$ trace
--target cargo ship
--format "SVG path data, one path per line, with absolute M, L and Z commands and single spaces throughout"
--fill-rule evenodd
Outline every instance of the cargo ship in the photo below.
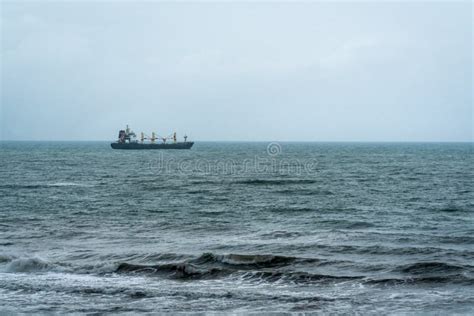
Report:
M 150 138 L 142 132 L 139 139 L 137 139 L 136 135 L 127 125 L 125 130 L 119 130 L 118 141 L 111 143 L 111 147 L 114 149 L 139 150 L 144 149 L 189 149 L 193 146 L 194 142 L 187 141 L 187 135 L 184 136 L 184 142 L 178 142 L 177 139 L 176 132 L 166 137 L 162 137 L 158 135 L 153 131 Z

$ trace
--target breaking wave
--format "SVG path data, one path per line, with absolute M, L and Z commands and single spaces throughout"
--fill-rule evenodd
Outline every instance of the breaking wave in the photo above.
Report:
M 0 272 L 9 273 L 41 273 L 51 271 L 68 273 L 105 275 L 116 274 L 134 274 L 171 279 L 185 280 L 231 278 L 252 282 L 270 282 L 304 284 L 353 281 L 370 285 L 423 284 L 432 283 L 474 284 L 474 279 L 470 276 L 474 271 L 473 266 L 461 266 L 438 262 L 418 262 L 410 264 L 396 266 L 391 269 L 391 275 L 387 277 L 372 275 L 335 274 L 329 273 L 313 272 L 315 268 L 323 267 L 322 272 L 325 266 L 338 263 L 334 261 L 327 261 L 315 258 L 305 258 L 286 256 L 260 254 L 224 254 L 204 253 L 196 258 L 177 254 L 158 254 L 147 256 L 146 263 L 140 263 L 140 257 L 129 256 L 130 261 L 113 260 L 114 256 L 107 258 L 83 258 L 94 260 L 96 264 L 86 264 L 74 266 L 64 263 L 52 263 L 38 257 L 20 258 L 8 255 L 0 255 Z M 295 265 L 301 268 L 295 270 Z
M 115 272 L 120 273 L 139 273 L 163 275 L 167 275 L 168 277 L 181 279 L 188 278 L 198 278 L 224 276 L 239 272 L 244 272 L 265 269 L 276 269 L 291 265 L 296 262 L 317 263 L 319 259 L 306 259 L 291 257 L 272 255 L 251 255 L 231 254 L 221 255 L 210 253 L 205 253 L 198 257 L 180 262 L 154 265 L 145 265 L 126 263 L 120 263 Z
M 2 270 L 4 272 L 14 273 L 25 272 L 37 272 L 46 271 L 52 268 L 51 264 L 50 264 L 43 260 L 34 256 L 33 258 L 19 258 L 7 260 L 3 261 L 8 263 L 6 265 Z M 2 260 L 0 257 L 0 262 Z

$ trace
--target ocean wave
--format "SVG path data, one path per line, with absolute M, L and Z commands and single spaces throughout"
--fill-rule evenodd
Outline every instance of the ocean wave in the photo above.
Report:
M 280 282 L 287 283 L 304 284 L 318 283 L 329 282 L 338 282 L 354 280 L 360 280 L 364 278 L 363 276 L 338 276 L 327 274 L 322 274 L 302 272 L 284 271 L 249 271 L 251 272 L 246 272 L 241 275 L 241 278 L 248 281 L 254 281 L 261 282 L 259 281 L 270 282 Z
M 303 234 L 299 232 L 283 231 L 272 231 L 274 232 L 266 233 L 265 233 L 259 236 L 265 239 L 284 238 L 294 238 L 302 236 Z
M 361 221 L 340 220 L 323 220 L 318 223 L 325 225 L 329 225 L 334 228 L 341 229 L 354 229 L 354 230 L 374 227 L 375 225 L 369 222 Z
M 118 271 L 160 271 L 180 269 L 189 269 L 189 271 L 196 269 L 200 267 L 226 266 L 240 269 L 249 268 L 272 268 L 286 266 L 296 261 L 316 262 L 318 259 L 304 259 L 300 258 L 274 255 L 254 255 L 232 254 L 221 254 L 205 253 L 197 257 L 182 262 L 174 263 L 169 263 L 161 265 L 137 265 L 125 263 L 120 264 Z
M 454 213 L 469 212 L 468 209 L 462 207 L 450 206 L 451 207 L 446 207 L 438 209 L 433 210 L 439 212 Z
M 243 280 L 251 282 L 269 282 L 316 283 L 336 281 L 343 281 L 363 279 L 363 276 L 339 276 L 301 272 L 287 271 L 260 271 L 240 269 L 236 269 L 220 267 L 201 267 L 191 263 L 168 264 L 158 265 L 138 265 L 123 263 L 120 264 L 115 272 L 120 273 L 146 274 L 160 276 L 164 276 L 168 278 L 184 280 L 191 279 L 212 279 L 222 277 L 232 277 L 237 280 Z
M 295 189 L 284 189 L 276 191 L 275 192 L 280 194 L 299 195 L 319 196 L 325 196 L 334 195 L 335 193 L 331 191 L 327 190 L 320 190 L 302 189 L 299 188 Z
M 427 274 L 443 274 L 462 271 L 467 268 L 459 266 L 445 263 L 441 262 L 418 262 L 416 263 L 410 264 L 398 267 L 393 271 L 399 272 L 418 275 Z
M 474 269 L 469 265 L 457 265 L 440 262 L 418 262 L 395 266 L 384 266 L 382 270 L 372 269 L 369 274 L 363 272 L 359 274 L 349 273 L 328 273 L 327 266 L 337 262 L 313 258 L 308 258 L 267 254 L 226 254 L 204 253 L 198 256 L 193 256 L 169 253 L 165 254 L 138 254 L 103 256 L 96 257 L 89 254 L 79 255 L 79 258 L 71 258 L 67 260 L 82 259 L 93 263 L 87 264 L 69 264 L 65 262 L 50 262 L 38 257 L 17 257 L 6 254 L 0 254 L 0 272 L 11 273 L 30 273 L 57 272 L 81 274 L 107 275 L 116 274 L 133 274 L 170 279 L 186 280 L 232 278 L 249 282 L 277 282 L 281 283 L 308 284 L 330 282 L 341 282 L 352 281 L 366 284 L 383 285 L 434 283 L 474 284 L 472 276 Z M 377 277 L 375 273 L 381 273 L 381 277 Z M 382 277 L 388 273 L 391 277 Z
M 305 207 L 273 207 L 271 208 L 267 208 L 266 210 L 273 213 L 296 213 L 313 212 L 317 212 L 317 209 Z
M 45 185 L 37 184 L 0 184 L 0 189 L 34 189 L 43 188 L 44 186 Z
M 53 182 L 51 183 L 39 183 L 17 184 L 2 184 L 0 185 L 0 189 L 11 189 L 15 190 L 22 189 L 43 189 L 53 187 L 91 187 L 94 185 L 85 183 L 65 182 Z
M 125 263 L 121 263 L 114 272 L 119 273 L 136 273 L 143 274 L 164 275 L 170 278 L 181 279 L 212 277 L 216 277 L 219 275 L 227 275 L 231 273 L 231 271 L 217 268 L 201 268 L 190 263 L 186 263 L 153 265 L 141 265 Z
M 434 247 L 408 246 L 399 246 L 377 245 L 343 245 L 321 244 L 315 244 L 311 247 L 316 250 L 325 250 L 333 252 L 331 253 L 350 254 L 373 255 L 411 256 L 432 255 L 454 256 L 459 257 L 470 258 L 474 257 L 474 251 L 460 250 L 452 249 L 448 248 Z
M 307 259 L 274 255 L 256 255 L 222 254 L 205 253 L 197 257 L 172 253 L 156 254 L 130 254 L 98 256 L 90 253 L 80 253 L 69 257 L 67 261 L 85 260 L 93 263 L 72 265 L 64 262 L 58 262 L 52 263 L 38 257 L 17 257 L 5 254 L 0 254 L 0 272 L 17 273 L 15 272 L 30 273 L 52 271 L 85 274 L 135 273 L 159 274 L 173 278 L 185 278 L 228 275 L 235 272 L 264 269 L 275 269 L 288 266 L 295 262 L 320 262 L 316 259 Z M 151 264 L 158 261 L 158 264 Z
M 49 263 L 40 258 L 36 257 L 30 258 L 10 258 L 10 260 L 3 262 L 8 262 L 5 267 L 2 268 L 3 272 L 13 273 L 24 272 L 38 272 L 50 270 L 53 267 Z
M 171 278 L 185 279 L 186 278 L 200 278 L 224 276 L 237 273 L 246 273 L 249 271 L 261 272 L 261 270 L 275 270 L 270 274 L 276 273 L 279 268 L 287 267 L 297 262 L 314 263 L 319 263 L 321 260 L 310 258 L 302 258 L 272 255 L 253 255 L 231 254 L 221 254 L 205 253 L 197 257 L 180 262 L 151 265 L 133 264 L 124 262 L 119 264 L 115 272 L 120 273 L 141 273 L 148 274 L 165 275 Z M 263 274 L 256 274 L 256 278 L 262 278 Z
M 269 267 L 284 266 L 292 263 L 298 260 L 317 260 L 315 259 L 299 259 L 295 257 L 282 256 L 274 255 L 252 255 L 232 254 L 218 255 L 210 253 L 205 253 L 191 262 L 198 264 L 213 263 L 218 263 L 228 265 L 238 266 L 257 267 Z
M 90 294 L 95 295 L 93 294 L 106 295 L 126 295 L 133 299 L 139 299 L 152 296 L 150 292 L 145 289 L 132 289 L 124 287 L 114 288 L 90 287 L 78 287 L 80 288 L 75 288 L 69 289 L 71 288 L 61 289 L 65 292 L 81 294 L 86 294 L 86 295 Z
M 363 282 L 364 284 L 389 286 L 406 284 L 407 285 L 414 284 L 412 285 L 423 284 L 457 284 L 474 285 L 474 279 L 467 276 L 463 274 L 455 274 L 457 275 L 439 276 L 428 276 L 416 277 L 394 278 L 384 278 L 380 279 L 370 278 L 366 278 Z
M 438 236 L 434 237 L 438 242 L 446 244 L 453 244 L 457 245 L 464 244 L 470 244 L 468 245 L 474 244 L 474 236 L 470 235 L 464 235 L 462 236 Z
M 474 284 L 474 279 L 469 276 L 472 271 L 472 266 L 460 266 L 439 262 L 420 262 L 397 266 L 392 269 L 392 273 L 397 273 L 400 277 L 386 278 L 377 278 L 364 275 L 353 275 L 318 273 L 291 270 L 295 265 L 311 267 L 312 271 L 317 266 L 326 266 L 330 262 L 315 258 L 306 258 L 286 256 L 270 255 L 236 254 L 223 254 L 205 253 L 200 256 L 178 262 L 172 262 L 150 265 L 142 264 L 120 263 L 114 273 L 132 273 L 147 274 L 176 279 L 201 279 L 227 277 L 231 277 L 253 282 L 269 282 L 310 283 L 354 281 L 370 284 L 405 284 L 432 283 L 463 283 Z M 388 271 L 386 266 L 383 270 Z
M 71 186 L 80 187 L 91 187 L 94 185 L 84 183 L 66 182 L 53 182 L 55 183 L 50 183 L 46 184 L 46 186 L 53 187 L 67 187 Z
M 315 180 L 305 179 L 249 179 L 247 180 L 236 181 L 232 183 L 234 183 L 238 184 L 253 185 L 283 185 L 302 184 L 313 184 L 317 182 Z
M 0 254 L 0 264 L 2 263 L 6 263 L 10 262 L 15 259 L 15 257 L 11 255 L 5 254 Z

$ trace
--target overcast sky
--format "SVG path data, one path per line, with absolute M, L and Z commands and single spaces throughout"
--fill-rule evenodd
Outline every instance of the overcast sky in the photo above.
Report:
M 11 2 L 1 3 L 1 61 L 2 87 L 0 121 L 0 140 L 115 140 L 119 129 L 128 124 L 136 131 L 187 134 L 194 140 L 368 141 L 472 141 L 473 135 L 472 2 L 372 2 L 260 3 L 237 2 L 225 3 L 189 3 L 125 2 Z

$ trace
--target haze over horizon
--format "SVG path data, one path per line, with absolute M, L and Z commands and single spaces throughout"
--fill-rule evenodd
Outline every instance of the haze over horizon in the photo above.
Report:
M 180 136 L 186 133 L 192 140 L 287 141 L 473 141 L 473 123 L 472 2 L 379 3 L 375 2 L 259 3 L 220 3 L 94 2 L 1 2 L 1 69 L 0 140 L 115 140 L 119 130 L 129 124 L 135 131 L 167 135 L 174 131 Z

